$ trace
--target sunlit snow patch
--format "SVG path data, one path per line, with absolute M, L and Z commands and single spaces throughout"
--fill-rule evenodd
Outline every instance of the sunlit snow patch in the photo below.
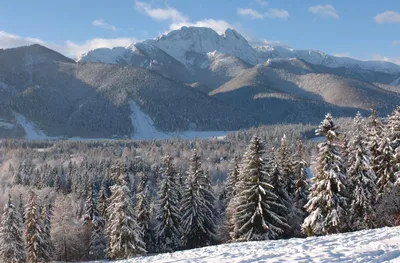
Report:
M 295 238 L 283 240 L 271 240 L 256 242 L 244 242 L 205 247 L 197 249 L 160 254 L 152 256 L 132 258 L 127 260 L 115 261 L 119 263 L 183 263 L 190 262 L 194 263 L 207 262 L 219 263 L 260 262 L 314 262 L 345 263 L 361 262 L 366 263 L 390 262 L 393 263 L 400 262 L 400 227 L 395 227 L 361 231 L 351 233 L 328 235 L 327 236 L 304 238 Z
M 142 140 L 168 139 L 174 138 L 193 139 L 205 139 L 209 138 L 224 139 L 226 135 L 230 133 L 229 131 L 188 131 L 177 133 L 165 133 L 157 130 L 151 117 L 142 111 L 135 101 L 130 101 L 131 112 L 132 110 L 131 118 L 132 124 L 135 129 L 135 134 L 133 135 L 133 139 Z

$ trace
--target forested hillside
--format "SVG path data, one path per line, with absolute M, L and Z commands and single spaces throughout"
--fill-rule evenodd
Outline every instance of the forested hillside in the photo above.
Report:
M 318 127 L 303 125 L 267 126 L 231 134 L 224 139 L 197 140 L 131 141 L 95 141 L 91 142 L 2 140 L 0 147 L 1 167 L 1 201 L 3 208 L 0 227 L 0 258 L 7 259 L 14 258 L 17 263 L 26 258 L 29 262 L 40 260 L 73 261 L 104 259 L 119 259 L 154 253 L 168 252 L 223 243 L 326 235 L 394 225 L 399 214 L 400 202 L 398 179 L 400 175 L 400 108 L 396 108 L 387 119 L 380 119 L 375 111 L 367 118 L 357 114 L 353 120 L 345 119 L 337 123 L 329 113 Z

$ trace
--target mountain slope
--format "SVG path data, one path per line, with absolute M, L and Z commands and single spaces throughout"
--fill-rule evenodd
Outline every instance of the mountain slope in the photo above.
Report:
M 204 93 L 145 69 L 132 67 L 106 64 L 84 63 L 78 64 L 54 52 L 48 54 L 48 50 L 36 45 L 20 48 L 18 54 L 29 54 L 33 61 L 27 68 L 25 55 L 17 56 L 10 64 L 6 61 L 2 64 L 3 69 L 0 73 L 1 86 L 0 90 L 3 94 L 0 113 L 0 135 L 8 137 L 22 128 L 19 124 L 16 117 L 18 113 L 29 122 L 33 123 L 48 136 L 68 136 L 93 137 L 97 138 L 131 136 L 136 128 L 132 127 L 131 116 L 132 112 L 129 102 L 133 99 L 141 109 L 154 120 L 156 129 L 166 132 L 171 132 L 191 130 L 207 131 L 212 130 L 235 130 L 257 124 L 255 119 L 211 97 Z M 5 49 L 1 58 L 7 58 L 11 57 Z M 46 51 L 47 57 L 42 55 L 42 51 Z M 22 136 L 20 132 L 14 136 Z
M 255 116 L 264 121 L 269 116 L 276 116 L 289 122 L 295 119 L 306 122 L 322 117 L 324 112 L 330 112 L 335 115 L 353 115 L 356 110 L 368 110 L 374 107 L 383 114 L 389 113 L 400 100 L 399 94 L 382 89 L 372 84 L 357 80 L 326 73 L 319 67 L 297 59 L 278 59 L 270 60 L 266 63 L 244 71 L 228 82 L 209 94 L 215 97 L 249 112 L 255 112 L 260 113 Z
M 400 251 L 398 245 L 400 241 L 400 227 L 394 227 L 360 231 L 358 232 L 306 238 L 304 239 L 296 238 L 285 240 L 276 240 L 227 244 L 171 253 L 160 254 L 152 256 L 132 258 L 133 259 L 117 261 L 121 263 L 131 263 L 142 262 L 161 263 L 174 262 L 178 263 L 189 262 L 197 263 L 200 262 L 225 262 L 229 263 L 244 262 L 310 262 L 351 263 L 355 262 L 372 263 L 384 262 L 391 263 L 400 262 Z

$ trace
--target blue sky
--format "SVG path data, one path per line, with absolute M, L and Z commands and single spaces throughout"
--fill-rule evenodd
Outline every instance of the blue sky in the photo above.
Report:
M 76 57 L 80 54 L 94 48 L 102 47 L 125 46 L 135 41 L 154 37 L 184 25 L 193 25 L 208 26 L 222 33 L 226 27 L 233 27 L 252 41 L 283 44 L 300 49 L 318 49 L 330 54 L 345 55 L 365 60 L 370 59 L 379 59 L 400 63 L 400 0 L 394 0 L 267 0 L 203 0 L 199 1 L 185 0 L 84 0 L 6 0 L 1 3 L 0 14 L 0 48 L 8 48 L 37 42 L 55 49 L 71 57 Z

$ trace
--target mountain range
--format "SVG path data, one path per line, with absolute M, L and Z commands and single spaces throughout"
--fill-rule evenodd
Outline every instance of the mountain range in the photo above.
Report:
M 54 51 L 39 45 L 0 50 L 0 137 L 24 137 L 28 132 L 18 115 L 45 135 L 57 137 L 131 137 L 138 129 L 132 119 L 132 103 L 149 118 L 157 130 L 164 132 L 235 130 L 264 124 L 279 123 L 318 123 L 327 111 L 337 116 L 352 116 L 359 110 L 365 115 L 370 108 L 374 107 L 383 115 L 388 114 L 400 101 L 400 66 L 389 62 L 375 61 L 361 61 L 349 58 L 336 57 L 318 51 L 294 49 L 282 46 L 251 44 L 235 30 L 228 29 L 221 36 L 209 28 L 184 27 L 157 38 L 134 43 L 128 47 L 104 48 L 93 50 L 74 61 Z

